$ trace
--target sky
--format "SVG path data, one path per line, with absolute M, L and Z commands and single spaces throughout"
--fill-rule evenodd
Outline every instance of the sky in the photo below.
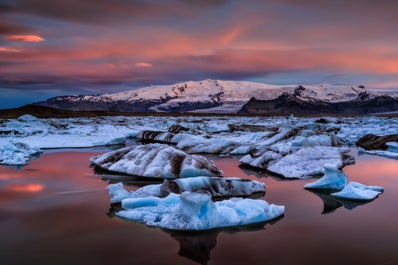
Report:
M 60 95 L 81 94 L 95 94 L 128 90 L 152 84 L 170 84 L 184 81 L 210 79 L 255 81 L 272 84 L 308 84 L 321 83 L 362 85 L 379 88 L 398 88 L 398 1 L 392 0 L 333 0 L 167 0 L 0 0 L 0 109 L 14 107 Z

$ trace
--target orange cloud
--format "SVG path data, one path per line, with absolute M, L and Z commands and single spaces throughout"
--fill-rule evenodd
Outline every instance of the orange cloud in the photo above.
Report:
M 39 36 L 35 35 L 13 35 L 5 37 L 5 40 L 12 41 L 32 42 L 43 42 L 45 39 Z

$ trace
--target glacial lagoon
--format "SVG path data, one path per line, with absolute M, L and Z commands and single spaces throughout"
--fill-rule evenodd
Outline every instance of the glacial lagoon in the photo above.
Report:
M 108 150 L 107 148 L 95 149 L 62 149 L 44 152 L 39 159 L 32 159 L 29 165 L 17 170 L 6 166 L 0 166 L 0 231 L 0 260 L 3 265 L 18 264 L 246 264 L 398 264 L 398 255 L 396 248 L 398 241 L 398 213 L 396 205 L 398 190 L 398 160 L 364 154 L 358 155 L 356 149 L 351 150 L 357 163 L 343 167 L 350 180 L 367 184 L 385 186 L 385 192 L 372 202 L 362 203 L 339 200 L 325 193 L 318 193 L 305 190 L 302 186 L 312 180 L 288 180 L 239 166 L 238 159 L 234 157 L 220 158 L 211 156 L 218 168 L 224 170 L 224 175 L 258 180 L 266 184 L 266 194 L 262 198 L 271 203 L 286 206 L 285 216 L 271 222 L 236 228 L 220 229 L 203 232 L 189 232 L 167 231 L 120 219 L 114 215 L 119 207 L 110 204 L 106 187 L 110 180 L 114 181 L 117 176 L 96 174 L 90 166 L 89 158 Z M 155 182 L 129 179 L 128 183 L 132 189 Z

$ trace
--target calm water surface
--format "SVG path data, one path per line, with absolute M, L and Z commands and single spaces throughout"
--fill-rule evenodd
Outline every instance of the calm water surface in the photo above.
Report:
M 374 201 L 363 205 L 338 201 L 325 194 L 316 194 L 303 189 L 304 180 L 285 181 L 260 173 L 239 168 L 237 160 L 230 158 L 219 159 L 215 163 L 224 170 L 225 176 L 236 176 L 259 180 L 266 183 L 267 191 L 264 199 L 272 203 L 286 206 L 285 217 L 262 226 L 197 233 L 173 233 L 131 222 L 123 221 L 113 216 L 106 187 L 108 183 L 90 169 L 88 158 L 99 153 L 67 151 L 41 154 L 40 159 L 31 161 L 29 165 L 19 171 L 0 165 L 0 264 L 49 264 L 53 265 L 72 264 L 226 264 L 344 264 L 379 265 L 398 264 L 398 161 L 386 158 L 364 155 L 356 158 L 357 163 L 344 169 L 350 179 L 370 185 L 385 186 L 385 192 Z

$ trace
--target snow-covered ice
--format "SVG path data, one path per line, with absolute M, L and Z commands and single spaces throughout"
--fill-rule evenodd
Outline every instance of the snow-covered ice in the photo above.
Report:
M 29 161 L 33 155 L 37 155 L 41 152 L 39 148 L 37 147 L 32 147 L 27 144 L 19 142 L 14 141 L 10 141 L 4 145 L 0 146 L 0 164 L 11 165 L 26 165 Z
M 379 186 L 367 186 L 357 182 L 351 181 L 342 190 L 338 192 L 332 193 L 331 195 L 341 198 L 353 200 L 372 200 L 374 199 L 380 194 L 384 191 L 384 188 Z
M 315 146 L 313 147 L 304 147 L 297 149 L 290 154 L 284 156 L 277 152 L 271 151 L 267 151 L 258 157 L 253 157 L 250 155 L 244 156 L 240 161 L 241 163 L 250 165 L 254 167 L 263 168 L 283 176 L 286 178 L 303 178 L 305 179 L 315 175 L 323 174 L 324 170 L 323 166 L 326 164 L 330 164 L 340 169 L 344 165 L 344 161 L 343 157 L 344 153 L 348 152 L 348 149 L 325 146 Z
M 251 157 L 246 157 L 242 163 L 266 169 L 267 167 L 288 155 L 306 147 L 316 147 L 321 146 L 336 147 L 347 145 L 353 145 L 358 139 L 366 134 L 389 135 L 398 132 L 398 119 L 378 117 L 327 118 L 267 117 L 171 117 L 154 116 L 126 117 L 121 116 L 85 118 L 59 118 L 40 119 L 27 114 L 16 119 L 2 120 L 0 124 L 0 148 L 12 140 L 41 148 L 68 148 L 101 146 L 119 144 L 124 145 L 127 139 L 141 139 L 143 131 L 159 140 L 173 145 L 190 154 L 207 153 L 231 155 L 239 155 L 256 154 Z M 377 155 L 387 155 L 391 157 L 397 157 L 395 149 L 384 151 L 371 151 Z M 188 130 L 178 129 L 180 125 Z M 149 133 L 149 131 L 156 131 L 156 133 Z
M 323 177 L 313 182 L 305 184 L 304 186 L 305 188 L 314 189 L 331 189 L 340 190 L 344 188 L 347 183 L 347 179 L 348 179 L 347 175 L 343 172 L 341 171 L 334 165 L 324 164 L 326 165 L 323 165 L 325 171 Z
M 148 185 L 138 189 L 135 191 L 128 191 L 123 187 L 122 183 L 110 184 L 108 187 L 112 203 L 120 202 L 126 198 L 134 198 L 151 196 L 164 197 L 171 193 L 175 193 L 179 194 L 188 191 L 192 192 L 194 191 L 205 190 L 209 192 L 213 198 L 216 197 L 226 197 L 249 196 L 255 193 L 265 192 L 265 184 L 261 182 L 252 180 L 237 178 L 225 178 L 200 176 L 198 177 L 184 178 L 171 180 L 165 179 L 162 184 L 158 184 Z
M 162 144 L 150 144 L 144 145 L 126 147 L 97 156 L 90 158 L 91 162 L 96 166 L 109 171 L 136 176 L 156 178 L 183 178 L 201 176 L 220 176 L 223 172 L 218 170 L 212 161 L 203 156 L 197 155 L 190 155 L 182 151 L 170 146 Z
M 122 200 L 122 204 L 123 210 L 116 213 L 120 217 L 154 226 L 172 230 L 207 230 L 222 227 L 240 226 L 263 222 L 274 219 L 284 214 L 284 206 L 280 206 L 269 204 L 263 200 L 259 200 L 236 198 L 215 202 L 211 201 L 211 194 L 207 191 L 198 191 L 196 192 L 185 192 L 179 195 L 171 193 L 165 198 L 152 197 L 138 198 L 129 198 Z

